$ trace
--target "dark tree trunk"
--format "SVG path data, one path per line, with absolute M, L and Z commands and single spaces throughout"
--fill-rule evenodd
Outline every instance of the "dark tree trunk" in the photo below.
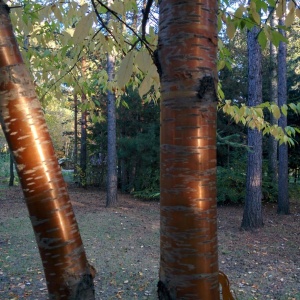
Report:
M 78 101 L 77 94 L 74 94 L 74 160 L 73 158 L 74 164 L 74 169 L 73 178 L 75 183 L 79 182 L 78 181 L 78 141 Z
M 281 144 L 279 147 L 279 158 L 278 194 L 278 205 L 277 212 L 280 214 L 289 214 L 290 212 L 288 190 L 288 144 Z M 287 102 L 287 80 L 286 61 L 287 49 L 286 43 L 280 41 L 278 52 L 278 98 L 279 106 L 285 105 Z M 287 127 L 287 118 L 282 114 L 279 120 L 279 126 L 283 128 Z M 284 22 L 281 18 L 279 21 L 279 25 L 284 25 Z M 284 30 L 280 30 L 283 35 L 285 34 Z
M 117 162 L 116 139 L 116 109 L 115 96 L 112 91 L 108 90 L 107 101 L 107 127 L 108 137 L 107 160 L 107 192 L 106 207 L 112 207 L 118 205 L 117 190 L 117 186 L 118 182 L 117 177 Z M 114 57 L 108 53 L 107 58 L 107 66 L 108 80 L 112 81 L 114 77 Z
M 49 299 L 88 300 L 94 299 L 94 288 L 91 268 L 88 263 L 75 217 L 67 190 L 48 131 L 41 106 L 36 94 L 34 84 L 21 56 L 12 28 L 10 19 L 8 15 L 9 11 L 8 7 L 0 0 L 0 37 L 1 41 L 0 54 L 0 119 L 10 150 L 14 157 L 18 174 L 42 261 L 49 294 Z
M 127 191 L 128 181 L 127 167 L 126 162 L 124 158 L 121 158 L 120 161 L 120 169 L 121 175 L 120 173 L 121 183 L 121 189 L 122 193 L 125 193 Z
M 14 177 L 15 179 L 14 170 L 14 161 L 13 156 L 10 152 L 10 173 L 9 186 L 13 186 L 14 184 Z
M 276 48 L 272 42 L 270 42 L 269 67 L 270 80 L 269 91 L 270 98 L 269 101 L 273 104 L 278 105 L 278 92 L 277 77 L 277 73 L 276 52 L 277 52 Z M 278 143 L 274 136 L 270 134 L 269 138 L 268 161 L 268 170 L 270 178 L 273 185 L 277 184 L 278 176 Z M 270 122 L 273 126 L 278 124 L 278 120 L 271 114 L 270 118 Z M 274 13 L 273 13 L 270 20 L 270 26 L 274 28 Z
M 247 166 L 246 189 L 246 196 L 243 217 L 241 227 L 246 230 L 252 230 L 263 226 L 262 205 L 262 133 L 256 129 L 248 128 L 248 145 L 249 149 Z M 258 44 L 257 37 L 259 30 L 259 28 L 255 26 L 247 33 L 248 53 L 248 106 L 254 106 L 262 103 L 262 69 L 261 62 L 262 58 L 260 45 Z
M 81 118 L 81 138 L 80 157 L 80 181 L 81 187 L 86 188 L 87 186 L 87 178 L 86 174 L 87 164 L 87 113 L 86 111 L 82 111 Z M 86 97 L 84 93 L 82 96 L 82 103 L 84 103 L 86 99 Z

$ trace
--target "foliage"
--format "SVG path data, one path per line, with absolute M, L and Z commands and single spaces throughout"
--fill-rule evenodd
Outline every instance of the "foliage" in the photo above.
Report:
M 5 179 L 8 183 L 8 181 L 10 174 L 10 167 L 9 169 L 10 161 L 10 153 L 8 152 L 1 152 L 0 155 L 0 176 L 1 180 Z
M 235 167 L 227 168 L 219 166 L 217 168 L 217 202 L 222 204 L 227 203 L 240 203 L 244 201 L 245 195 L 245 186 L 246 174 L 239 168 L 233 168 Z
M 140 106 L 141 97 L 150 102 L 159 98 L 159 80 L 156 68 L 152 60 L 157 41 L 157 24 L 155 18 L 156 6 L 151 7 L 152 13 L 144 40 L 141 25 L 143 18 L 140 1 L 116 1 L 108 6 L 100 1 L 89 3 L 77 2 L 47 4 L 37 1 L 33 3 L 27 0 L 24 7 L 19 7 L 17 2 L 11 1 L 11 5 L 16 7 L 11 10 L 11 15 L 22 51 L 32 72 L 45 109 L 47 122 L 57 151 L 61 157 L 66 155 L 66 145 L 72 141 L 68 136 L 63 136 L 64 131 L 72 133 L 72 125 L 65 131 L 65 126 L 72 121 L 70 113 L 60 127 L 61 111 L 53 99 L 57 97 L 66 107 L 66 100 L 73 92 L 86 93 L 87 101 L 79 105 L 80 109 L 89 111 L 90 121 L 90 130 L 89 148 L 90 158 L 100 152 L 105 154 L 105 142 L 104 117 L 105 107 L 103 100 L 107 89 L 114 90 L 120 103 L 118 124 L 120 129 L 126 127 L 128 131 L 132 131 L 129 136 L 119 132 L 119 160 L 127 154 L 127 182 L 123 190 L 139 193 L 144 190 L 151 194 L 158 192 L 158 154 L 152 148 L 158 143 L 158 132 L 154 141 L 145 127 L 143 134 L 134 131 L 133 127 L 141 128 L 134 120 L 135 114 L 125 109 L 125 113 L 120 113 L 126 106 L 132 109 Z M 285 13 L 287 24 L 285 28 L 293 36 L 297 35 L 297 17 L 300 9 L 291 0 L 286 10 L 283 1 L 268 1 L 254 0 L 248 5 L 225 0 L 220 2 L 219 19 L 219 57 L 218 66 L 221 84 L 220 95 L 224 97 L 220 104 L 220 110 L 232 116 L 226 121 L 234 129 L 229 131 L 229 126 L 219 128 L 221 139 L 239 134 L 238 143 L 245 143 L 245 125 L 262 129 L 265 134 L 273 134 L 282 142 L 288 142 L 296 147 L 291 148 L 290 162 L 293 168 L 298 165 L 297 159 L 298 147 L 296 143 L 298 130 L 296 120 L 300 109 L 297 91 L 298 39 L 289 39 L 291 46 L 290 86 L 295 88 L 289 95 L 294 98 L 287 106 L 279 108 L 271 103 L 266 94 L 263 98 L 267 101 L 260 107 L 249 108 L 245 104 L 247 79 L 245 37 L 246 29 L 250 29 L 255 25 L 261 28 L 258 39 L 266 54 L 268 41 L 272 41 L 276 45 L 286 39 L 278 32 L 279 26 L 271 28 L 268 22 L 271 12 L 278 17 Z M 108 85 L 105 64 L 107 52 L 113 53 L 117 57 L 116 66 L 117 73 L 114 82 Z M 269 114 L 273 113 L 277 117 L 288 112 L 291 121 L 285 131 L 275 126 L 271 126 L 268 121 Z M 241 150 L 225 143 L 218 138 L 218 159 L 224 159 Z M 101 176 L 94 176 L 98 168 L 88 163 L 88 176 L 91 183 L 101 184 L 105 177 L 104 165 L 101 169 Z M 137 91 L 133 106 L 127 92 L 129 86 Z M 85 77 L 82 74 L 82 57 L 86 59 Z M 107 11 L 111 11 L 111 22 L 105 24 Z M 130 116 L 132 128 L 127 127 L 126 115 Z M 96 136 L 96 127 L 102 127 L 100 136 Z M 145 148 L 147 138 L 152 144 Z M 140 169 L 133 172 L 134 165 L 138 165 Z M 72 157 L 71 147 L 66 156 Z M 232 121 L 241 123 L 235 127 Z M 138 163 L 133 163 L 133 157 L 137 159 Z M 141 153 L 147 149 L 150 154 Z M 124 27 L 116 25 L 123 22 Z M 237 158 L 231 157 L 230 162 Z M 221 166 L 227 166 L 222 161 Z

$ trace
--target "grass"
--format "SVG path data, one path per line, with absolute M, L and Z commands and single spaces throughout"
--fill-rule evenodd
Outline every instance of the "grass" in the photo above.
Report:
M 140 300 L 147 299 L 152 300 L 156 299 L 156 287 L 158 275 L 159 231 L 158 227 L 159 217 L 157 209 L 141 208 L 128 210 L 123 208 L 105 209 L 103 200 L 103 209 L 98 209 L 94 204 L 90 206 L 91 197 L 95 198 L 95 194 L 87 193 L 84 199 L 78 199 L 73 195 L 76 199 L 74 207 L 81 234 L 89 261 L 97 269 L 97 275 L 95 279 L 96 295 L 96 300 L 121 299 Z M 16 198 L 0 211 L 0 300 L 15 299 L 42 300 L 47 299 L 45 281 L 38 251 L 26 208 L 22 200 Z M 98 199 L 92 200 L 97 204 Z M 89 202 L 83 204 L 85 200 Z

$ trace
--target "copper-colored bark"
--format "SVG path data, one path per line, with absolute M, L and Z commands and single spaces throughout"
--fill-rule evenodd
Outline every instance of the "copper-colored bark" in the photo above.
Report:
M 161 248 L 160 279 L 158 292 L 160 299 L 179 299 L 216 300 L 219 296 L 217 231 L 216 208 L 216 108 L 217 98 L 216 94 L 217 78 L 216 65 L 217 43 L 217 1 L 189 0 L 165 0 L 160 3 L 159 41 L 158 50 L 159 70 L 161 74 L 161 208 Z
M 23 62 L 12 28 L 6 5 L 0 0 L 0 117 L 7 141 L 14 157 L 25 198 L 44 268 L 50 299 L 94 299 L 93 281 L 73 211 L 65 184 L 59 167 L 45 122 L 42 110 L 36 94 L 32 80 Z

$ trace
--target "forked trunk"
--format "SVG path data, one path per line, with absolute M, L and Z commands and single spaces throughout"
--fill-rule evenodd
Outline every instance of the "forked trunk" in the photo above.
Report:
M 91 270 L 86 257 L 79 231 L 68 194 L 49 135 L 42 110 L 39 102 L 29 73 L 24 64 L 12 29 L 8 7 L 0 0 L 0 118 L 4 127 L 5 135 L 11 151 L 13 154 L 29 213 L 44 268 L 50 299 L 94 299 L 94 290 Z
M 162 0 L 160 6 L 159 39 L 157 65 L 161 80 L 161 241 L 160 280 L 158 284 L 158 291 L 159 299 L 181 299 L 214 300 L 219 299 L 218 260 L 216 206 L 216 134 L 217 74 L 216 64 L 217 42 L 217 1 L 189 0 Z

